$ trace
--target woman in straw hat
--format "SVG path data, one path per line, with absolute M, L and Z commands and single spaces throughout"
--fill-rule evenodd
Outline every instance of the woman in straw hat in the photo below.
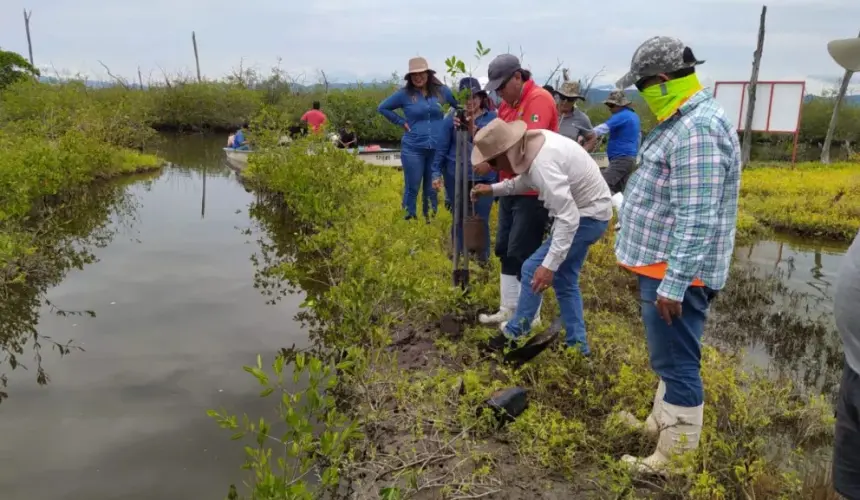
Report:
M 541 295 L 550 285 L 554 288 L 565 328 L 567 347 L 578 348 L 585 356 L 590 354 L 585 328 L 582 299 L 578 283 L 580 271 L 591 245 L 602 237 L 612 216 L 612 209 L 609 190 L 595 161 L 579 144 L 557 133 L 546 130 L 528 130 L 524 121 L 508 123 L 497 118 L 477 133 L 471 159 L 473 164 L 488 163 L 496 170 L 518 175 L 493 185 L 479 184 L 472 189 L 472 199 L 482 196 L 512 196 L 534 189 L 554 220 L 550 236 L 522 265 L 522 283 L 516 311 L 512 319 L 500 325 L 502 331 L 491 343 L 492 348 L 500 348 L 528 332 L 541 300 Z
M 843 259 L 834 297 L 834 315 L 844 346 L 846 361 L 837 404 L 837 417 L 834 448 L 833 471 L 833 481 L 835 490 L 847 499 L 854 500 L 860 499 L 860 312 L 860 240 L 860 232 Z M 828 50 L 832 58 L 845 69 L 851 71 L 860 71 L 860 38 L 833 40 L 828 45 Z
M 405 77 L 406 85 L 381 103 L 378 108 L 379 112 L 392 123 L 405 129 L 401 142 L 401 158 L 405 185 L 403 201 L 403 207 L 406 211 L 406 220 L 416 219 L 418 188 L 423 190 L 423 214 L 429 223 L 430 207 L 435 215 L 438 205 L 438 197 L 432 187 L 432 165 L 439 140 L 441 125 L 444 115 L 442 106 L 444 102 L 456 107 L 457 102 L 450 90 L 435 77 L 435 73 L 423 57 L 410 58 L 408 71 Z M 402 111 L 402 115 L 394 112 L 398 109 Z

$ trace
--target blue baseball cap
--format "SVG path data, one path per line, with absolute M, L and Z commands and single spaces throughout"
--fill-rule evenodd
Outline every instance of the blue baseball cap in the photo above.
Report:
M 477 79 L 472 77 L 465 77 L 460 80 L 458 87 L 460 91 L 465 89 L 469 89 L 472 95 L 476 95 L 480 93 L 485 93 Z

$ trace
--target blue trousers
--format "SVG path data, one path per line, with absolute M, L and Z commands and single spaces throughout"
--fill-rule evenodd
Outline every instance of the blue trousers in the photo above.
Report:
M 484 250 L 476 257 L 483 262 L 488 262 L 490 254 L 490 232 L 489 221 L 494 199 L 490 196 L 480 197 L 475 203 L 469 202 L 467 215 L 479 215 L 483 220 L 485 239 Z M 447 170 L 443 170 L 443 179 L 445 183 L 446 197 L 446 208 L 454 214 L 454 207 L 448 202 L 455 199 L 455 175 Z M 456 221 L 451 230 L 451 237 L 453 242 L 455 237 L 454 232 L 456 230 L 456 240 L 459 244 L 458 249 L 461 253 L 464 246 L 463 224 Z M 487 183 L 490 181 L 482 181 L 469 181 L 467 195 L 475 184 L 480 183 Z M 462 203 L 462 200 L 457 200 L 458 203 Z
M 432 186 L 432 166 L 435 150 L 427 148 L 415 148 L 403 146 L 401 152 L 401 160 L 403 168 L 405 185 L 403 204 L 408 216 L 415 217 L 417 210 L 417 199 L 419 190 L 423 192 L 422 205 L 424 215 L 429 217 L 431 208 L 435 214 L 438 209 L 438 196 Z
M 685 407 L 695 407 L 703 404 L 704 394 L 700 372 L 701 364 L 701 340 L 710 304 L 716 295 L 715 291 L 706 287 L 689 287 L 684 297 L 681 317 L 672 318 L 671 327 L 661 318 L 655 304 L 660 280 L 639 276 L 640 301 L 641 313 L 646 332 L 651 367 L 660 377 L 666 385 L 665 401 L 670 404 Z
M 561 312 L 561 316 L 566 332 L 566 344 L 571 347 L 577 347 L 586 355 L 591 354 L 587 341 L 583 309 L 583 303 L 578 281 L 581 268 L 587 256 L 590 246 L 601 238 L 608 226 L 608 222 L 586 217 L 582 217 L 567 256 L 553 275 L 553 286 Z M 506 327 L 506 333 L 514 338 L 527 334 L 541 301 L 540 295 L 532 292 L 532 281 L 537 268 L 541 266 L 549 250 L 551 242 L 551 236 L 522 265 L 521 290 L 516 312 Z

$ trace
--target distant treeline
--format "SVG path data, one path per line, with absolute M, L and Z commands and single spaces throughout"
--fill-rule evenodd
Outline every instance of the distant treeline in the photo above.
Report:
M 75 81 L 49 84 L 33 82 L 22 82 L 8 89 L 6 94 L 18 94 L 32 106 L 43 110 L 48 106 L 61 106 L 72 112 L 74 99 L 95 99 L 111 110 L 113 103 L 133 104 L 136 116 L 142 120 L 142 124 L 161 131 L 230 131 L 256 116 L 265 107 L 297 123 L 301 115 L 310 108 L 313 101 L 319 100 L 333 127 L 341 127 L 346 119 L 350 119 L 360 138 L 365 141 L 393 142 L 400 139 L 403 130 L 390 124 L 376 112 L 376 106 L 400 84 L 400 80 L 349 87 L 318 85 L 311 86 L 297 85 L 275 76 L 263 81 L 246 81 L 234 77 L 222 82 L 175 81 L 141 88 L 126 83 L 96 88 Z M 831 117 L 834 100 L 828 96 L 805 100 L 803 105 L 800 141 L 810 146 L 823 142 Z M 860 106 L 846 105 L 841 108 L 835 138 L 836 144 L 856 144 L 860 139 Z M 599 102 L 588 102 L 583 107 L 596 125 L 608 117 L 608 110 Z M 654 117 L 634 94 L 634 106 L 642 117 L 643 129 L 647 132 L 654 124 Z M 791 137 L 757 134 L 757 142 L 787 144 L 791 142 Z M 54 96 L 45 101 L 45 95 Z

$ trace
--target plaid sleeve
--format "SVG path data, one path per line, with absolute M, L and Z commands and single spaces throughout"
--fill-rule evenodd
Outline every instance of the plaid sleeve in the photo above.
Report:
M 688 287 L 700 271 L 719 224 L 719 211 L 726 172 L 723 163 L 724 157 L 719 146 L 721 134 L 710 126 L 710 121 L 693 122 L 684 128 L 668 156 L 670 171 L 669 179 L 670 207 L 675 219 L 670 239 L 670 252 L 667 272 L 658 290 L 658 294 L 671 300 L 682 301 Z

